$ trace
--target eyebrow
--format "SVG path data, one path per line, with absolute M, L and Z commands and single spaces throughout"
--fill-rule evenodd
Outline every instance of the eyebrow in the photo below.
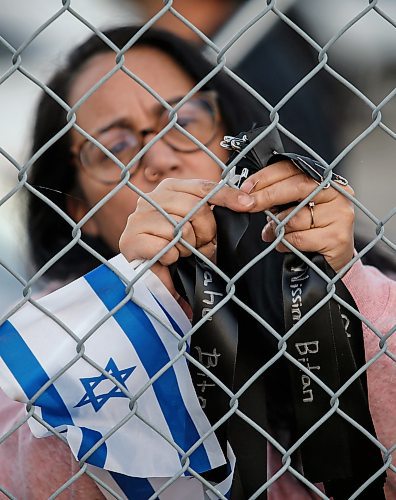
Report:
M 90 135 L 94 137 L 114 128 L 120 127 L 121 128 L 130 127 L 131 124 L 127 118 L 119 118 L 114 120 L 105 126 L 100 128 L 93 131 Z M 154 105 L 152 110 L 155 114 L 159 115 L 163 111 L 167 111 L 167 109 L 159 102 Z M 166 101 L 170 106 L 173 106 L 179 102 L 184 96 L 177 96 L 179 97 L 172 98 Z
M 119 118 L 112 121 L 108 124 L 107 125 L 93 131 L 93 132 L 89 134 L 93 137 L 100 135 L 112 129 L 113 128 L 125 128 L 130 126 L 130 121 L 126 118 Z
M 129 121 L 125 118 L 118 118 L 104 126 L 89 133 L 90 136 L 97 140 L 97 137 L 106 132 L 114 128 L 126 128 L 130 127 Z M 78 156 L 86 143 L 91 143 L 90 139 L 84 136 L 84 140 L 79 144 L 76 150 L 73 154 Z

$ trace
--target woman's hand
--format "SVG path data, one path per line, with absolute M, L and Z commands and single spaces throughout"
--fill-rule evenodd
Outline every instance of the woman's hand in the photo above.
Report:
M 291 162 L 283 161 L 267 167 L 248 178 L 239 190 L 225 186 L 208 200 L 183 226 L 182 234 L 184 239 L 208 258 L 212 257 L 215 251 L 216 225 L 210 205 L 223 206 L 239 212 L 257 212 L 269 209 L 276 210 L 279 206 L 291 203 L 298 203 L 311 194 L 317 186 L 313 180 L 298 170 Z M 344 196 L 332 187 L 322 190 L 314 197 L 313 220 L 311 209 L 306 205 L 286 224 L 284 238 L 296 248 L 302 251 L 322 253 L 335 271 L 339 270 L 353 257 L 353 229 L 354 215 L 353 204 Z M 152 204 L 140 197 L 135 212 L 129 216 L 127 224 L 120 240 L 120 250 L 129 261 L 136 259 L 152 259 L 174 239 L 174 227 Z M 174 220 L 179 221 L 216 187 L 216 182 L 197 179 L 180 179 L 170 178 L 161 182 L 148 196 L 165 210 Z M 191 251 L 179 242 L 161 257 L 153 269 L 167 285 L 171 280 L 165 267 L 170 265 L 182 257 L 190 255 Z M 272 220 L 264 227 L 262 236 L 265 241 L 274 241 L 276 225 Z M 277 213 L 278 219 L 283 220 L 293 209 L 292 208 Z M 282 252 L 290 251 L 285 245 L 281 243 L 276 248 Z M 347 192 L 353 194 L 351 187 L 343 187 Z
M 125 229 L 119 242 L 120 250 L 129 262 L 134 259 L 150 259 L 154 257 L 168 245 L 174 238 L 174 225 L 167 220 L 155 207 L 143 198 L 139 198 L 135 212 L 130 215 Z M 151 192 L 146 195 L 160 206 L 177 222 L 181 220 L 206 196 L 218 185 L 214 182 L 197 179 L 183 179 L 169 178 L 164 180 Z M 216 226 L 214 217 L 209 203 L 205 203 L 184 225 L 182 231 L 182 238 L 208 258 L 213 257 L 215 250 Z M 209 199 L 211 204 L 227 207 L 235 211 L 241 212 L 246 211 L 252 207 L 254 203 L 253 197 L 236 189 L 225 186 Z M 152 269 L 162 280 L 168 288 L 172 290 L 171 280 L 167 271 L 163 266 L 168 266 L 175 262 L 181 257 L 189 256 L 192 252 L 179 242 L 163 255 Z
M 284 239 L 300 251 L 311 252 L 317 252 L 323 255 L 335 271 L 339 271 L 353 256 L 354 245 L 353 240 L 354 208 L 352 203 L 334 188 L 330 187 L 321 191 L 313 198 L 314 204 L 312 209 L 307 205 L 300 209 L 286 225 Z M 299 203 L 317 188 L 317 184 L 311 178 L 304 174 L 288 161 L 282 161 L 265 168 L 249 177 L 241 187 L 242 191 L 251 195 L 256 200 L 249 212 L 255 212 L 269 209 L 277 213 L 277 218 L 282 221 L 294 208 L 278 211 L 277 207 L 291 203 Z M 275 232 L 277 224 L 271 220 L 264 228 L 262 234 L 263 240 L 268 242 L 276 240 Z M 279 252 L 286 252 L 290 251 L 284 244 L 280 243 L 276 247 Z M 353 190 L 348 186 L 342 186 L 345 191 L 353 195 Z

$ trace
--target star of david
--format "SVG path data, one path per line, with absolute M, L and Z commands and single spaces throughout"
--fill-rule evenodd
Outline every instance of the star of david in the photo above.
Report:
M 110 380 L 104 375 L 102 374 L 96 377 L 89 377 L 80 379 L 81 382 L 86 392 L 81 400 L 73 407 L 77 408 L 91 403 L 95 411 L 97 413 L 110 398 L 119 397 L 127 397 L 121 390 L 120 388 L 114 385 L 107 393 L 103 393 L 95 394 L 95 390 L 99 386 L 101 382 Z M 125 383 L 137 366 L 134 366 L 120 370 L 112 358 L 110 358 L 105 368 L 106 371 L 110 374 L 126 388 Z

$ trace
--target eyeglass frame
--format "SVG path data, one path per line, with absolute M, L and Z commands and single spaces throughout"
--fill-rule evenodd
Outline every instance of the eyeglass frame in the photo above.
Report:
M 78 162 L 87 174 L 95 180 L 106 185 L 112 185 L 117 184 L 119 180 L 105 180 L 100 178 L 93 174 L 91 168 L 85 164 L 81 157 L 82 151 L 86 144 L 90 144 L 97 147 L 115 164 L 120 167 L 120 180 L 122 171 L 126 169 L 129 170 L 132 165 L 130 165 L 136 157 L 136 155 L 125 165 L 116 157 L 112 158 L 110 155 L 114 156 L 109 150 L 98 141 L 98 145 L 93 142 L 92 139 L 97 140 L 93 135 L 91 138 L 86 138 L 80 146 L 77 151 L 72 153 L 73 156 Z M 220 123 L 220 111 L 218 101 L 218 94 L 216 90 L 210 89 L 206 90 L 200 90 L 184 102 L 182 106 L 196 97 L 203 96 L 209 98 L 208 101 L 212 108 L 214 120 L 214 127 L 213 132 L 209 139 L 202 144 L 206 147 L 212 143 L 218 131 Z M 151 128 L 144 129 L 135 133 L 129 126 L 113 123 L 110 126 L 98 131 L 99 135 L 113 128 L 118 128 L 128 130 L 141 137 L 139 143 L 139 152 L 141 151 L 145 137 L 149 134 L 158 134 L 161 132 Z M 193 148 L 188 150 L 181 149 L 166 140 L 167 130 L 158 140 L 162 140 L 174 151 L 188 154 L 198 151 L 203 148 L 199 145 L 195 144 Z M 178 97 L 166 102 L 171 106 L 176 105 L 182 101 L 183 97 Z M 178 113 L 173 109 L 168 111 L 170 116 L 173 112 L 173 115 L 169 122 L 174 119 L 174 115 Z M 187 137 L 188 132 L 177 129 L 179 132 Z M 138 167 L 144 155 L 136 161 Z M 164 111 L 168 110 L 164 106 Z

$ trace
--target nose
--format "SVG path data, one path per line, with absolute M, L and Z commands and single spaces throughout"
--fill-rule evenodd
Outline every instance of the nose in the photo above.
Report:
M 141 165 L 144 175 L 149 182 L 156 183 L 168 177 L 176 177 L 178 171 L 180 171 L 182 164 L 180 156 L 177 152 L 162 139 L 158 139 L 141 159 Z M 154 137 L 156 133 L 154 130 L 148 129 L 143 131 L 144 140 L 145 144 Z

